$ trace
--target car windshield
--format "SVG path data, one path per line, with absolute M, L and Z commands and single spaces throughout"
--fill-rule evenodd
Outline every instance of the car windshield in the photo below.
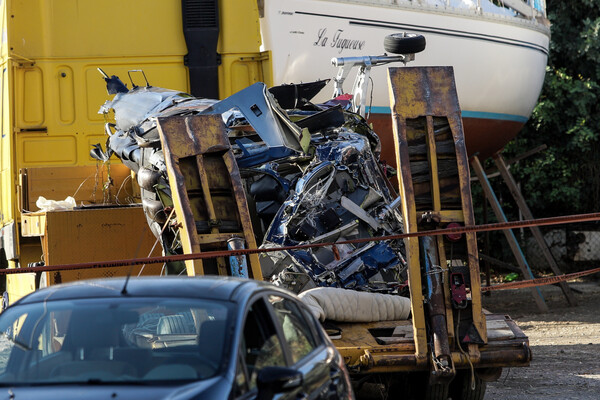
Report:
M 216 375 L 223 365 L 228 337 L 226 328 L 230 308 L 227 303 L 207 300 L 140 298 L 115 298 L 64 300 L 22 305 L 8 309 L 0 315 L 0 385 L 29 385 L 33 384 L 134 382 L 139 383 L 179 383 L 205 379 Z

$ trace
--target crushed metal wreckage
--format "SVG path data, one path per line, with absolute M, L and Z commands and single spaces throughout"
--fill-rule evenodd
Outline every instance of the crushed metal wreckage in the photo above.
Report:
M 221 101 L 195 98 L 185 93 L 149 86 L 134 86 L 130 91 L 116 76 L 110 77 L 103 73 L 109 94 L 116 94 L 114 99 L 105 103 L 98 112 L 106 114 L 114 110 L 115 124 L 106 123 L 107 142 L 105 151 L 99 143 L 91 150 L 92 157 L 105 162 L 114 154 L 136 173 L 142 196 L 142 204 L 153 233 L 159 238 L 166 254 L 181 253 L 176 224 L 171 223 L 164 229 L 172 203 L 165 163 L 157 127 L 157 117 L 200 114 L 222 114 L 245 188 L 257 240 L 264 249 L 310 243 L 327 243 L 402 233 L 402 218 L 396 208 L 399 203 L 379 161 L 380 143 L 378 137 L 360 115 L 350 111 L 350 100 L 342 96 L 323 104 L 313 104 L 309 100 L 324 87 L 327 80 L 295 85 L 285 85 L 268 89 L 263 83 L 257 83 Z M 401 239 L 363 243 L 269 252 L 261 255 L 260 262 L 264 277 L 297 293 L 319 286 L 346 288 L 364 291 L 407 295 L 405 249 Z

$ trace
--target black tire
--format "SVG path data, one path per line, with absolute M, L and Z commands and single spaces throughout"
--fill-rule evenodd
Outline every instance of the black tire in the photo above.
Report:
M 418 34 L 402 32 L 388 35 L 384 39 L 384 48 L 386 52 L 394 54 L 411 54 L 418 53 L 424 50 L 426 46 L 426 41 L 424 36 Z
M 432 385 L 429 384 L 429 372 L 416 372 L 418 373 L 399 374 L 391 379 L 388 394 L 389 400 L 447 400 L 449 396 L 449 384 L 440 384 Z
M 474 390 L 471 386 L 471 374 L 470 370 L 462 370 L 457 372 L 456 376 L 450 385 L 450 395 L 453 400 L 483 400 L 484 398 L 487 385 L 476 373 L 475 376 L 475 385 Z
M 426 400 L 447 400 L 449 396 L 449 384 L 437 384 L 435 385 L 430 385 L 426 386 L 425 395 L 423 398 Z

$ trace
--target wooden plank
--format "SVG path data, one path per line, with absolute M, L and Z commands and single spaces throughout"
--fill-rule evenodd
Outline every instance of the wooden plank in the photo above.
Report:
M 488 330 L 487 334 L 489 340 L 506 340 L 515 338 L 515 336 L 510 328 L 504 319 L 500 320 L 493 320 L 487 319 L 487 330 Z
M 484 193 L 490 204 L 499 222 L 508 222 L 500 204 L 493 191 L 482 166 L 477 156 L 474 156 L 470 162 L 482 186 Z M 525 257 L 512 230 L 508 229 L 503 231 L 523 276 L 529 279 L 535 279 Z M 542 312 L 548 312 L 548 307 L 538 287 L 531 287 L 530 291 L 537 305 L 538 309 Z
M 442 208 L 441 201 L 440 187 L 438 171 L 438 156 L 436 148 L 436 144 L 434 135 L 433 118 L 431 115 L 427 115 L 426 119 L 427 123 L 427 137 L 428 151 L 427 155 L 429 163 L 429 173 L 431 177 L 430 187 L 433 206 L 433 211 L 441 211 Z
M 197 236 L 194 215 L 186 186 L 184 176 L 180 167 L 180 158 L 193 155 L 193 151 L 200 151 L 197 141 L 190 137 L 192 143 L 183 136 L 187 131 L 184 120 L 180 118 L 171 118 L 169 119 L 159 119 L 157 125 L 161 139 L 173 201 L 177 216 L 177 221 L 181 224 L 180 235 L 183 249 L 186 254 L 199 253 L 201 248 Z M 192 276 L 197 275 L 204 275 L 203 261 L 198 259 L 196 260 L 185 260 L 188 275 Z
M 414 338 L 412 326 L 407 324 L 408 325 L 399 325 L 395 327 L 393 333 L 392 332 L 392 337 L 412 339 Z
M 502 155 L 498 153 L 493 157 L 496 165 L 504 181 L 507 185 L 511 194 L 515 200 L 523 216 L 527 220 L 533 220 L 534 218 L 514 178 L 510 172 Z M 555 275 L 563 275 L 554 258 L 538 226 L 532 226 L 530 229 L 541 250 L 544 257 Z M 559 285 L 570 306 L 576 306 L 577 302 L 572 291 L 566 282 L 560 282 Z

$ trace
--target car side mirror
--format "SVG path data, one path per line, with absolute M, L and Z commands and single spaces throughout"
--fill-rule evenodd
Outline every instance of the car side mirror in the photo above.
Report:
M 257 374 L 258 400 L 270 400 L 277 394 L 291 391 L 302 386 L 303 382 L 303 377 L 301 372 L 291 368 L 275 366 L 270 366 L 262 368 Z

